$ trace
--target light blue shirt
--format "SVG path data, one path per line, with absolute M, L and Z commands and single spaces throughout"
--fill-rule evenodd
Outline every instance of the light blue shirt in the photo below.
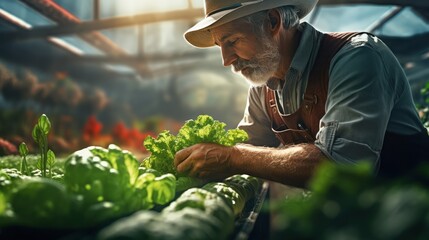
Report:
M 407 78 L 395 56 L 381 40 L 373 36 L 364 33 L 356 36 L 335 55 L 330 64 L 329 75 L 328 95 L 325 107 L 325 114 L 319 122 L 320 129 L 316 137 L 315 145 L 328 157 L 338 163 L 355 163 L 361 160 L 373 160 L 374 166 L 378 165 L 379 156 L 383 145 L 385 131 L 401 134 L 416 134 L 424 129 L 415 107 Z M 302 31 L 301 41 L 285 78 L 285 83 L 282 88 L 277 82 L 268 82 L 267 86 L 275 90 L 276 96 L 281 102 L 283 114 L 291 114 L 299 108 L 306 88 L 308 78 L 318 51 L 323 34 L 307 23 L 301 23 Z M 271 130 L 271 123 L 265 105 L 265 93 L 263 87 L 250 87 L 246 106 L 243 118 L 238 126 L 249 134 L 249 139 L 248 143 L 259 146 L 278 147 L 280 143 Z

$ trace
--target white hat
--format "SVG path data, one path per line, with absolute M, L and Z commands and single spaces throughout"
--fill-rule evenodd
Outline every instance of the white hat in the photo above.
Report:
M 275 8 L 288 5 L 296 7 L 298 10 L 298 16 L 301 18 L 305 17 L 314 7 L 317 3 L 318 0 L 243 0 L 205 0 L 204 11 L 205 9 L 205 18 L 184 33 L 184 37 L 190 44 L 201 48 L 214 46 L 214 41 L 209 31 L 208 30 L 215 27 L 232 21 L 245 16 L 261 11 Z

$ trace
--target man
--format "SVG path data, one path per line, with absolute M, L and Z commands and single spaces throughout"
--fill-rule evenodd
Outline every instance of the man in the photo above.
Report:
M 428 133 L 420 121 L 413 102 L 409 85 L 401 66 L 388 48 L 374 35 L 363 33 L 343 33 L 323 34 L 309 24 L 299 22 L 316 6 L 317 0 L 205 0 L 205 18 L 185 33 L 185 38 L 190 44 L 202 48 L 216 46 L 220 47 L 224 66 L 231 66 L 234 71 L 244 76 L 251 84 L 244 116 L 238 126 L 249 134 L 248 144 L 226 147 L 213 144 L 198 144 L 179 151 L 175 157 L 176 170 L 198 177 L 211 179 L 222 178 L 233 174 L 244 173 L 292 186 L 305 187 L 318 165 L 325 160 L 341 164 L 354 164 L 363 160 L 372 161 L 375 173 L 384 176 L 397 176 L 411 169 L 424 159 L 429 146 Z

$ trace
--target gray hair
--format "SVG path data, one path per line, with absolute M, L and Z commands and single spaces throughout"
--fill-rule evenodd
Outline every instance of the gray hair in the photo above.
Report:
M 300 19 L 298 15 L 298 9 L 292 6 L 284 6 L 277 8 L 279 12 L 283 25 L 284 28 L 287 29 L 299 26 L 300 20 Z M 264 11 L 261 11 L 250 15 L 244 18 L 243 20 L 250 23 L 254 26 L 254 32 L 256 33 L 260 33 L 264 32 L 264 23 L 267 19 L 267 16 L 268 10 Z

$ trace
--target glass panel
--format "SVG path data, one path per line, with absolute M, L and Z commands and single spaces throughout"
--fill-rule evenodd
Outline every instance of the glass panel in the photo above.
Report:
M 120 47 L 130 54 L 137 54 L 138 48 L 138 26 L 130 26 L 132 27 L 127 27 L 111 29 L 102 30 L 101 33 L 108 37 Z
M 93 18 L 93 11 L 94 7 L 93 0 L 72 0 L 74 1 L 66 0 L 55 0 L 56 4 L 57 3 L 77 17 L 82 20 L 92 20 Z
M 18 29 L 17 28 L 17 27 L 12 26 L 12 25 L 5 22 L 4 23 L 2 19 L 0 19 L 0 32 L 6 31 L 10 31 Z
M 415 35 L 420 33 L 429 32 L 429 24 L 427 23 L 417 15 L 413 12 L 411 8 L 407 7 L 398 14 L 393 18 L 382 26 L 376 33 L 377 34 L 387 36 L 410 36 Z
M 148 24 L 141 26 L 135 26 L 103 30 L 100 32 L 109 38 L 128 53 L 134 55 L 138 54 L 139 46 L 140 45 L 144 54 L 165 54 L 177 52 L 197 51 L 196 49 L 187 44 L 183 38 L 183 34 L 189 26 L 189 21 L 166 21 L 156 23 Z M 142 29 L 143 33 L 141 43 L 139 37 L 139 29 Z
M 311 24 L 321 31 L 327 32 L 342 31 L 363 31 L 367 29 L 373 22 L 377 20 L 386 12 L 392 8 L 392 6 L 387 6 L 354 4 L 352 5 L 324 6 L 321 6 L 317 15 Z M 309 17 L 305 18 L 309 20 Z
M 56 23 L 37 12 L 37 11 L 18 1 L 4 0 L 0 0 L 0 9 L 2 9 L 13 15 L 18 18 L 28 23 L 32 26 L 43 26 L 56 25 Z
M 200 0 L 193 0 L 191 1 L 192 7 L 197 8 L 203 8 L 204 6 L 204 1 Z
M 183 33 L 189 28 L 189 23 L 186 21 L 170 21 L 166 22 L 162 22 L 158 23 L 148 24 L 144 26 L 144 53 L 160 53 L 177 52 L 178 49 L 182 52 L 187 51 L 195 51 L 196 49 L 187 44 L 183 37 Z

